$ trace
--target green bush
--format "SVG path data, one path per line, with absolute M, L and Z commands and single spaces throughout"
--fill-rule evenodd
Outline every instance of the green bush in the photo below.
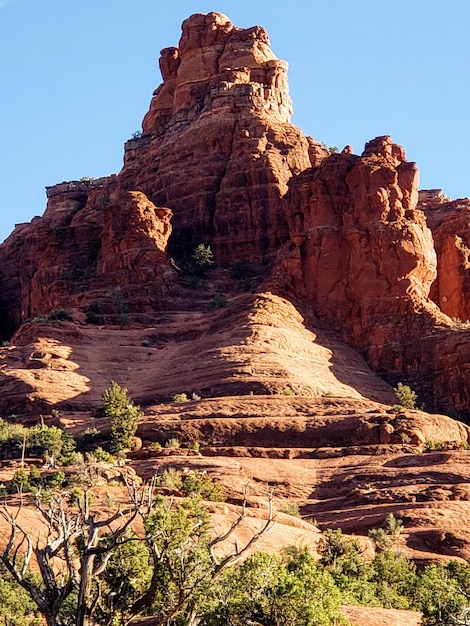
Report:
M 50 312 L 48 316 L 47 316 L 50 321 L 54 321 L 57 320 L 61 321 L 70 320 L 71 318 L 70 314 L 65 310 L 61 308 L 57 308 Z
M 135 405 L 128 395 L 128 390 L 120 386 L 114 381 L 112 381 L 110 387 L 105 390 L 102 397 L 102 404 L 98 412 L 99 415 L 111 417 L 111 440 L 110 451 L 114 454 L 131 447 L 132 439 L 137 431 L 138 423 L 143 414 L 139 407 Z
M 39 425 L 35 425 L 29 429 L 27 440 L 26 449 L 31 456 L 49 456 L 63 463 L 68 463 L 75 450 L 75 442 L 72 436 L 55 426 Z
M 212 501 L 225 501 L 226 497 L 222 486 L 216 482 L 204 471 L 191 470 L 186 475 L 183 481 L 182 488 L 185 495 L 198 494 L 204 499 Z
M 171 466 L 163 470 L 163 473 L 158 482 L 159 485 L 166 488 L 176 490 L 180 490 L 183 484 L 182 472 Z
M 278 510 L 283 513 L 293 516 L 298 517 L 300 517 L 300 510 L 298 505 L 294 503 L 286 503 Z
M 399 405 L 404 408 L 411 409 L 416 409 L 416 405 L 417 395 L 409 386 L 399 382 L 396 388 L 394 388 L 395 394 L 397 398 Z
M 91 302 L 88 306 L 85 312 L 86 316 L 86 323 L 100 325 L 104 323 L 104 317 L 100 314 L 99 310 L 99 306 L 97 302 Z
M 201 242 L 195 249 L 191 257 L 192 267 L 193 270 L 196 275 L 204 275 L 207 270 L 211 268 L 214 264 L 214 259 L 212 251 L 209 245 L 205 245 Z
M 167 440 L 164 447 L 167 449 L 171 449 L 176 450 L 174 449 L 179 449 L 181 445 L 179 439 L 177 438 L 171 438 Z
M 31 491 L 31 486 L 28 479 L 28 476 L 25 469 L 21 468 L 22 469 L 17 470 L 14 475 L 7 487 L 7 491 L 11 494 L 18 493 L 27 493 Z
M 189 399 L 186 393 L 177 393 L 172 396 L 172 401 L 176 403 L 184 403 L 189 402 Z

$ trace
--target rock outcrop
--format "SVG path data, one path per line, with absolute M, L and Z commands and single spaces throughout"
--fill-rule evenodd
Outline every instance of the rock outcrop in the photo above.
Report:
M 417 389 L 429 406 L 454 407 L 466 415 L 468 411 L 469 391 L 466 371 L 467 349 L 465 340 L 451 331 L 454 325 L 445 313 L 452 313 L 448 306 L 442 311 L 437 305 L 443 298 L 433 286 L 434 300 L 430 298 L 431 286 L 443 283 L 448 292 L 456 283 L 462 288 L 461 299 L 465 301 L 462 272 L 445 273 L 438 278 L 438 267 L 445 270 L 446 252 L 444 233 L 451 231 L 452 254 L 456 255 L 455 223 L 450 227 L 449 212 L 439 225 L 437 209 L 432 209 L 434 236 L 427 224 L 425 214 L 418 207 L 418 172 L 415 164 L 407 162 L 403 148 L 393 143 L 389 137 L 379 137 L 367 144 L 360 158 L 346 151 L 327 157 L 318 167 L 307 170 L 292 179 L 289 193 L 285 199 L 291 242 L 284 247 L 276 272 L 285 289 L 313 304 L 316 314 L 333 326 L 345 340 L 361 349 L 371 367 L 393 383 L 405 379 Z M 462 257 L 468 248 L 457 240 Z M 434 238 L 438 243 L 438 257 L 434 245 Z M 461 261 L 458 268 L 466 267 Z M 462 220 L 467 212 L 461 212 Z
M 421 197 L 426 213 L 418 207 L 418 175 L 416 165 L 407 161 L 403 149 L 386 136 L 369 141 L 360 157 L 348 146 L 336 155 L 289 123 L 292 110 L 286 76 L 287 64 L 274 56 L 264 28 L 239 29 L 220 13 L 195 14 L 185 21 L 179 46 L 162 50 L 159 64 L 163 81 L 155 92 L 143 123 L 143 134 L 126 142 L 123 171 L 106 179 L 61 184 L 48 189 L 49 202 L 45 215 L 17 228 L 0 249 L 1 276 L 0 315 L 3 336 L 9 336 L 24 319 L 59 308 L 100 308 L 100 314 L 159 311 L 180 306 L 194 309 L 199 306 L 166 251 L 179 258 L 192 252 L 199 242 L 211 245 L 218 271 L 228 270 L 234 261 L 244 259 L 255 271 L 277 259 L 271 283 L 286 297 L 295 298 L 340 333 L 341 338 L 361 351 L 371 368 L 392 383 L 403 380 L 417 389 L 428 406 L 453 407 L 464 414 L 470 413 L 470 384 L 467 371 L 467 329 L 457 326 L 448 316 L 469 319 L 467 272 L 469 261 L 468 212 L 433 189 Z
M 115 288 L 120 288 L 126 300 L 132 301 L 134 309 L 142 311 L 159 309 L 168 305 L 160 303 L 163 295 L 167 300 L 175 290 L 175 271 L 165 250 L 170 231 L 171 210 L 153 205 L 142 192 L 122 192 L 114 187 L 114 177 L 96 183 L 80 182 L 62 184 L 48 188 L 48 206 L 42 218 L 36 218 L 29 224 L 20 224 L 0 248 L 0 257 L 2 266 L 0 306 L 1 331 L 7 336 L 25 320 L 61 308 L 86 307 L 93 303 L 100 306 L 103 312 L 118 312 L 110 292 Z
M 124 167 L 120 177 L 124 185 L 143 190 L 153 202 L 171 207 L 174 213 L 173 224 L 175 235 L 170 242 L 170 249 L 177 253 L 190 250 L 202 242 L 211 244 L 218 264 L 227 264 L 239 257 L 259 259 L 273 255 L 279 245 L 287 240 L 288 232 L 281 200 L 291 176 L 310 166 L 308 141 L 299 129 L 290 124 L 292 108 L 286 77 L 287 63 L 276 58 L 271 49 L 266 31 L 258 26 L 248 29 L 235 28 L 226 16 L 218 13 L 194 15 L 183 23 L 183 32 L 178 48 L 162 49 L 160 61 L 163 83 L 156 91 L 143 122 L 143 137 L 127 142 Z
M 470 200 L 467 198 L 453 201 L 444 201 L 434 204 L 426 204 L 422 205 L 427 218 L 427 222 L 433 234 L 434 243 L 437 255 L 437 278 L 431 287 L 430 296 L 443 312 L 455 320 L 457 324 L 470 321 Z

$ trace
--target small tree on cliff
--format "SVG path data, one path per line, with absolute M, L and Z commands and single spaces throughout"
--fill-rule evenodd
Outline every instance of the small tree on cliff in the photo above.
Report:
M 399 382 L 394 390 L 400 407 L 411 409 L 415 409 L 416 405 L 417 395 L 409 386 Z
M 110 386 L 103 394 L 103 403 L 99 411 L 99 415 L 111 417 L 111 452 L 116 453 L 131 447 L 132 439 L 137 430 L 138 424 L 143 414 L 139 407 L 135 405 L 129 396 L 127 389 L 119 386 L 116 382 L 112 381 Z

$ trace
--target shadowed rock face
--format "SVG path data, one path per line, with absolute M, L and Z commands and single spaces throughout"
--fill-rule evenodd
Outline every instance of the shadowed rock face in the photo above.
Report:
M 52 189 L 44 216 L 33 220 L 30 225 L 19 225 L 0 248 L 0 256 L 2 267 L 2 288 L 0 294 L 0 313 L 3 333 L 7 335 L 26 319 L 60 308 L 85 307 L 91 302 L 106 299 L 108 291 L 117 286 L 125 290 L 134 307 L 141 310 L 159 308 L 158 301 L 174 292 L 175 272 L 165 251 L 170 232 L 171 209 L 154 206 L 142 192 L 121 192 L 113 186 L 113 178 L 97 190 L 82 183 L 70 184 L 66 191 Z
M 444 313 L 463 322 L 470 320 L 470 278 L 469 274 L 470 262 L 470 200 L 466 198 L 451 202 L 443 201 L 435 205 L 429 204 L 423 207 L 428 224 L 432 231 L 437 255 L 438 267 L 437 279 L 432 285 L 430 295 Z

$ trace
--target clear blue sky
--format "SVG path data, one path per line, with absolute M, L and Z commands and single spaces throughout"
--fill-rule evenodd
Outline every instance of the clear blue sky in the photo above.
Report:
M 16 222 L 28 221 L 45 211 L 45 186 L 84 176 L 98 177 L 120 171 L 124 142 L 140 125 L 160 76 L 157 63 L 160 49 L 178 43 L 182 20 L 196 12 L 220 11 L 228 15 L 237 26 L 263 25 L 268 31 L 275 54 L 290 63 L 289 80 L 294 106 L 294 121 L 304 132 L 329 145 L 351 145 L 358 154 L 367 140 L 386 133 L 406 148 L 408 159 L 417 161 L 421 174 L 421 188 L 440 187 L 452 198 L 470 196 L 470 133 L 470 0 L 261 0 L 79 0 L 0 0 L 0 65 L 2 93 L 0 105 L 1 166 L 0 171 L 0 242 L 10 233 Z

